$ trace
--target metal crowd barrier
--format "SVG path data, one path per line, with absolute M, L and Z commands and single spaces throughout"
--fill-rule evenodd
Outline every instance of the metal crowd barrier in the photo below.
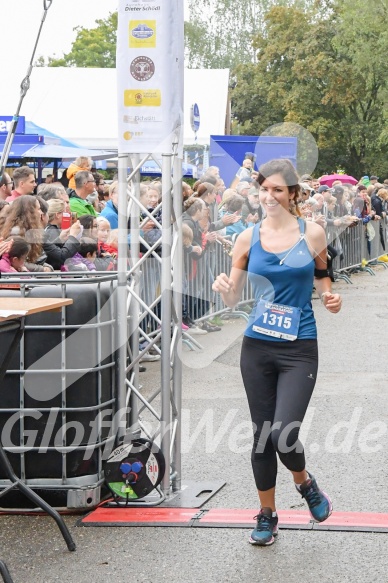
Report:
M 208 246 L 199 260 L 186 253 L 184 259 L 184 295 L 183 304 L 188 314 L 191 318 L 200 322 L 218 315 L 224 318 L 230 316 L 247 318 L 247 314 L 244 310 L 244 306 L 251 305 L 254 301 L 251 285 L 248 278 L 243 289 L 241 299 L 237 307 L 233 309 L 225 307 L 219 294 L 213 294 L 212 289 L 212 284 L 216 276 L 220 273 L 229 273 L 232 265 L 233 248 L 230 249 L 217 242 Z M 373 265 L 382 265 L 388 269 L 388 263 L 382 260 L 388 247 L 387 236 L 388 229 L 386 219 L 378 221 L 371 220 L 368 227 L 360 222 L 356 226 L 343 228 L 327 227 L 327 241 L 335 248 L 337 255 L 333 262 L 333 267 L 335 279 L 343 279 L 351 284 L 350 276 L 353 272 L 363 270 L 374 275 Z
M 333 263 L 335 278 L 344 279 L 351 284 L 349 277 L 353 272 L 364 270 L 374 276 L 373 265 L 382 265 L 388 269 L 388 265 L 381 259 L 385 256 L 387 247 L 387 223 L 385 219 L 378 221 L 371 220 L 365 225 L 360 222 L 355 227 L 346 227 L 345 229 L 333 227 L 327 227 L 327 239 L 329 244 L 333 246 L 337 253 Z
M 232 309 L 225 306 L 220 296 L 212 291 L 212 285 L 218 274 L 223 273 L 229 274 L 232 264 L 233 248 L 218 242 L 214 242 L 207 246 L 199 259 L 195 259 L 192 255 L 185 253 L 184 257 L 183 308 L 183 316 L 187 315 L 198 323 L 219 316 L 224 319 L 230 317 L 241 317 L 248 320 L 247 312 L 241 308 L 254 302 L 250 283 L 248 280 L 243 290 L 241 299 L 237 307 Z

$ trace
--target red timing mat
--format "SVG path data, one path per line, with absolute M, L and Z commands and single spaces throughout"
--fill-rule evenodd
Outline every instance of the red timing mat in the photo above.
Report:
M 253 518 L 259 510 L 235 509 L 212 509 L 147 507 L 140 508 L 108 507 L 101 506 L 87 515 L 79 522 L 79 526 L 124 526 L 129 527 L 144 526 L 173 526 L 202 528 L 206 527 L 229 528 L 250 528 L 254 522 Z M 346 512 L 335 512 L 323 523 L 318 524 L 313 522 L 308 511 L 304 510 L 278 510 L 279 520 L 279 527 L 285 529 L 324 530 L 373 532 L 388 532 L 388 514 L 378 513 Z
M 152 507 L 135 508 L 115 507 L 107 507 L 101 506 L 83 518 L 79 524 L 85 526 L 189 526 L 193 520 L 193 517 L 198 514 L 198 509 L 176 508 Z

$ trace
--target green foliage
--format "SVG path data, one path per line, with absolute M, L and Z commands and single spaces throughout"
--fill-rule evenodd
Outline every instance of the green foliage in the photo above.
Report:
M 363 0 L 340 0 L 315 3 L 303 10 L 298 7 L 273 6 L 266 15 L 264 30 L 255 37 L 254 44 L 258 58 L 257 64 L 243 64 L 235 70 L 236 85 L 232 95 L 232 110 L 235 118 L 234 127 L 239 132 L 259 135 L 271 125 L 285 121 L 297 123 L 309 130 L 316 140 L 319 148 L 319 161 L 316 174 L 331 172 L 341 165 L 349 173 L 357 176 L 371 172 L 388 175 L 388 165 L 383 150 L 388 141 L 388 133 L 383 126 L 388 114 L 387 68 L 388 34 L 385 29 L 387 1 L 372 0 L 366 5 Z M 381 17 L 376 23 L 376 11 Z
M 110 14 L 108 18 L 104 20 L 96 20 L 97 27 L 90 29 L 86 29 L 82 27 L 76 27 L 77 35 L 70 52 L 64 55 L 60 58 L 49 57 L 48 62 L 48 66 L 57 67 L 84 67 L 107 68 L 114 68 L 116 63 L 116 44 L 117 22 L 117 11 Z
M 241 63 L 254 62 L 256 57 L 252 42 L 253 38 L 262 25 L 262 20 L 265 13 L 275 1 L 273 0 L 189 0 L 190 21 L 185 25 L 186 57 L 189 68 L 232 68 Z M 282 4 L 287 4 L 286 0 L 278 1 Z
M 42 56 L 40 56 L 34 63 L 34 67 L 43 67 L 47 66 L 47 64 L 44 57 Z

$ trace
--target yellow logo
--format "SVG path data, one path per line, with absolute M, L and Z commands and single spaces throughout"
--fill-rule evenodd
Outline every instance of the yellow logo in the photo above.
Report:
M 156 48 L 156 20 L 131 20 L 129 23 L 129 48 Z
M 161 106 L 161 91 L 156 89 L 149 89 L 140 90 L 124 90 L 124 106 L 127 107 L 152 106 L 157 107 Z
M 123 137 L 126 141 L 130 141 L 132 139 L 132 135 L 130 131 L 126 131 L 123 135 Z

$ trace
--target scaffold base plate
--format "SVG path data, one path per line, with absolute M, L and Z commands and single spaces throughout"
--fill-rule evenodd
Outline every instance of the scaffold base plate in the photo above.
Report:
M 172 493 L 159 507 L 172 508 L 199 508 L 205 504 L 225 486 L 226 482 L 222 481 L 209 481 L 199 482 L 186 480 L 182 482 L 181 489 L 175 493 Z

